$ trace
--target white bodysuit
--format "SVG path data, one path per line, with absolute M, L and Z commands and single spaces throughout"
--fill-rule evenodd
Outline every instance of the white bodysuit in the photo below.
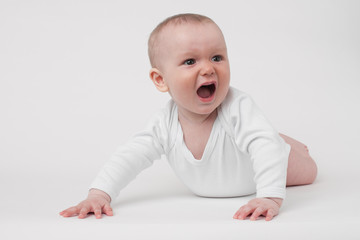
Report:
M 153 117 L 145 131 L 138 133 L 126 144 L 119 147 L 101 171 L 90 187 L 102 190 L 115 199 L 121 190 L 143 170 L 152 165 L 153 161 L 160 158 L 164 154 L 175 173 L 184 184 L 196 195 L 210 197 L 230 197 L 247 195 L 255 193 L 257 197 L 272 197 L 285 198 L 286 175 L 290 148 L 271 125 L 248 95 L 231 87 L 225 99 L 217 109 L 218 115 L 213 125 L 212 130 L 203 154 L 200 160 L 195 159 L 184 143 L 182 129 L 178 119 L 178 111 L 176 105 L 171 99 L 166 107 Z

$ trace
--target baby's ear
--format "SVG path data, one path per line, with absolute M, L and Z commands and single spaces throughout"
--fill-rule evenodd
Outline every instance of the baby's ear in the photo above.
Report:
M 168 87 L 164 80 L 161 72 L 156 68 L 152 68 L 149 74 L 151 79 L 158 90 L 162 92 L 168 92 Z

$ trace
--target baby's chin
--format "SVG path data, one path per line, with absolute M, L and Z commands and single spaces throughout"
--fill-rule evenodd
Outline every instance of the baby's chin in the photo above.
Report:
M 200 116 L 206 116 L 210 115 L 215 112 L 216 112 L 218 107 L 219 107 L 220 103 L 217 104 L 213 103 L 211 104 L 206 106 L 202 106 L 198 108 L 193 110 L 192 113 Z

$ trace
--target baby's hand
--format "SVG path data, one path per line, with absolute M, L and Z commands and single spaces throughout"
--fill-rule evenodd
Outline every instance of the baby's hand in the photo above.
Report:
M 243 206 L 237 211 L 233 217 L 235 219 L 244 220 L 247 216 L 251 214 L 250 220 L 254 221 L 255 220 L 261 215 L 266 216 L 265 221 L 269 221 L 275 216 L 279 213 L 279 210 L 282 203 L 282 199 L 280 198 L 256 198 L 251 200 L 247 203 L 247 204 Z
M 100 190 L 95 189 L 91 189 L 87 198 L 87 199 L 81 202 L 76 206 L 71 207 L 59 213 L 64 217 L 71 217 L 78 214 L 78 218 L 82 218 L 81 219 L 86 217 L 88 213 L 93 212 L 98 220 L 102 216 L 102 212 L 108 216 L 112 216 L 113 214 L 110 204 L 111 199 L 110 198 L 106 193 Z

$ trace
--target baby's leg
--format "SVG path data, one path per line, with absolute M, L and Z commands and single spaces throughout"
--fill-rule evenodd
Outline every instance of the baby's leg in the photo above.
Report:
M 309 154 L 308 148 L 303 144 L 294 139 L 282 134 L 279 135 L 285 140 L 286 144 L 287 143 L 292 147 L 290 152 L 287 173 L 287 181 L 286 185 L 289 186 L 309 184 L 313 183 L 316 177 L 317 173 L 317 168 L 316 164 Z

